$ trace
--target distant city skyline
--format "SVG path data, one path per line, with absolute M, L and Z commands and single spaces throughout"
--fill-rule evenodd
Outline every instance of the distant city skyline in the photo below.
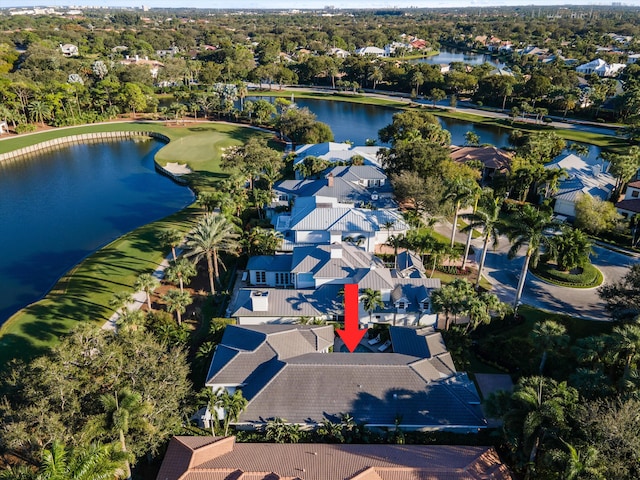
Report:
M 553 0 L 444 0 L 440 1 L 436 0 L 419 1 L 413 0 L 398 1 L 394 0 L 373 0 L 365 2 L 361 0 L 344 0 L 340 2 L 333 2 L 329 0 L 275 0 L 268 2 L 261 0 L 239 0 L 231 4 L 224 2 L 205 0 L 191 0 L 177 6 L 175 0 L 151 0 L 140 2 L 129 0 L 84 0 L 81 5 L 68 4 L 68 0 L 49 0 L 44 3 L 38 3 L 34 4 L 33 0 L 0 0 L 0 8 L 50 7 L 59 8 L 72 6 L 76 8 L 91 7 L 123 7 L 140 8 L 144 5 L 150 8 L 163 8 L 236 9 L 318 9 L 330 5 L 334 5 L 340 9 L 384 9 L 399 8 L 405 9 L 413 7 L 425 8 L 483 7 L 516 6 L 556 6 L 560 7 L 581 6 L 611 6 L 612 4 L 635 7 L 640 6 L 640 0 L 636 0 L 623 2 L 579 0 L 563 4 Z

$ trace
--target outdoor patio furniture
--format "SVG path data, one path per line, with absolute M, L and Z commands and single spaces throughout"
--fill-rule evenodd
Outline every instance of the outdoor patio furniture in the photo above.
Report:
M 380 334 L 378 334 L 375 338 L 368 340 L 368 343 L 369 345 L 373 345 L 379 343 L 381 340 Z
M 391 340 L 388 340 L 385 342 L 379 347 L 378 348 L 379 351 L 382 352 L 386 351 L 391 345 Z

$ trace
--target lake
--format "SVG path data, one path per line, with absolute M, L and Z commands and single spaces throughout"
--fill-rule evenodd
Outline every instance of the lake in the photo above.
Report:
M 328 124 L 331 128 L 336 142 L 352 141 L 357 145 L 364 145 L 367 139 L 377 139 L 377 132 L 382 128 L 391 123 L 393 115 L 401 110 L 390 107 L 376 106 L 340 101 L 331 101 L 319 99 L 298 99 L 294 97 L 295 103 L 300 107 L 306 107 L 316 114 L 318 120 Z M 502 147 L 510 145 L 508 141 L 510 129 L 495 126 L 476 124 L 462 120 L 437 117 L 441 125 L 451 133 L 452 145 L 465 145 L 465 134 L 469 131 L 474 131 L 480 138 L 480 142 Z M 589 158 L 597 158 L 600 153 L 600 147 L 589 145 Z M 251 101 L 262 98 L 271 102 L 275 101 L 275 97 L 250 97 Z
M 489 63 L 501 67 L 505 66 L 498 59 L 490 55 L 447 48 L 442 48 L 437 55 L 416 59 L 409 60 L 410 63 L 425 63 L 433 65 L 445 64 L 447 65 L 453 62 L 460 62 L 471 65 L 480 65 L 485 63 Z
M 164 144 L 154 140 L 136 142 L 131 140 L 114 143 L 99 143 L 71 146 L 36 156 L 8 162 L 0 162 L 0 222 L 2 233 L 0 237 L 0 250 L 3 254 L 0 265 L 0 324 L 18 310 L 42 297 L 59 278 L 90 253 L 133 229 L 176 212 L 191 203 L 194 197 L 188 188 L 180 186 L 155 171 L 153 157 Z

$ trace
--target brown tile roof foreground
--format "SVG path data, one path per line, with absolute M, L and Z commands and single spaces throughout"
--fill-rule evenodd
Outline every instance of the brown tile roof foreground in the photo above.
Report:
M 508 480 L 512 478 L 507 468 L 500 460 L 494 449 L 490 447 L 415 445 L 292 444 L 265 444 L 235 443 L 235 437 L 173 437 L 156 480 L 229 480 L 244 479 L 267 480 L 488 480 Z

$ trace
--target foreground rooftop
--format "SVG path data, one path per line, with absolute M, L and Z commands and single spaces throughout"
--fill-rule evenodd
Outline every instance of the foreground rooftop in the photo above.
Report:
M 241 479 L 264 480 L 345 480 L 349 479 L 370 480 L 414 480 L 418 479 L 477 480 L 483 479 L 510 480 L 512 476 L 492 447 L 416 445 L 263 444 L 235 443 L 235 437 L 173 437 L 170 443 L 157 480 L 230 480 Z

